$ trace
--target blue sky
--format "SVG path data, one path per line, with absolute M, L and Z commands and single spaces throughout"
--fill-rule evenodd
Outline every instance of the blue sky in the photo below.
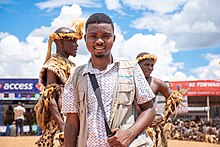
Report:
M 23 0 L 0 0 L 0 78 L 38 78 L 39 71 L 43 64 L 47 49 L 47 42 L 49 34 L 57 28 L 61 26 L 69 26 L 71 22 L 78 18 L 86 18 L 93 13 L 98 12 L 103 12 L 109 15 L 113 20 L 115 27 L 116 41 L 112 51 L 115 56 L 129 58 L 134 60 L 137 54 L 144 51 L 154 54 L 158 57 L 158 61 L 155 66 L 153 76 L 166 80 L 184 80 L 207 79 L 220 79 L 220 16 L 219 12 L 220 0 L 171 0 L 167 1 L 161 0 L 141 0 L 137 3 L 132 0 L 61 0 L 46 0 L 48 1 L 36 0 L 29 1 Z M 85 43 L 81 39 L 79 46 L 78 56 L 70 59 L 78 65 L 88 62 L 89 54 L 85 47 Z

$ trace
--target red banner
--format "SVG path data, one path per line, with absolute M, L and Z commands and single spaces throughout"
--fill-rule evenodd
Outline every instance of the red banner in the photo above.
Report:
M 181 92 L 183 95 L 192 96 L 220 96 L 220 80 L 197 80 L 195 81 L 177 81 L 167 82 L 168 86 L 173 90 L 177 90 Z

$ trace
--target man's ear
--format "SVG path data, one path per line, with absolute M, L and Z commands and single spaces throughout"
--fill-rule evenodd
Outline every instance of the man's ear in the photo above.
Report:
M 84 36 L 84 40 L 86 43 L 86 33 Z
M 112 36 L 114 37 L 113 39 L 113 43 L 115 41 L 116 37 L 116 35 Z
M 60 40 L 60 45 L 63 49 L 64 47 L 64 41 L 62 40 Z

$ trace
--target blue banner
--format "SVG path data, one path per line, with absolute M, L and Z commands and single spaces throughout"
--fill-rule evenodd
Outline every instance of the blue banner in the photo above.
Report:
M 38 79 L 0 79 L 0 93 L 38 93 L 40 92 L 39 87 Z

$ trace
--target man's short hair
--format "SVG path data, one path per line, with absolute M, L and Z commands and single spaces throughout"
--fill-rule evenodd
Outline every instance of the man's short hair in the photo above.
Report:
M 85 27 L 85 31 L 86 31 L 89 24 L 99 24 L 104 23 L 111 24 L 111 25 L 113 29 L 113 33 L 114 31 L 114 26 L 111 18 L 107 15 L 103 13 L 95 13 L 93 14 L 87 19 Z

